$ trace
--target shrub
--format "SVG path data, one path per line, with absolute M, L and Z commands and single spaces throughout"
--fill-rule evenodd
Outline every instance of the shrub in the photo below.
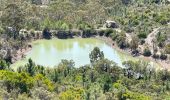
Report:
M 152 58 L 153 56 L 153 58 L 158 59 L 159 57 L 159 55 L 157 54 L 153 54 Z
M 168 54 L 170 54 L 170 43 L 166 45 L 165 48 L 165 52 Z
M 110 34 L 110 36 L 114 42 L 118 36 L 116 32 L 112 32 L 114 33 Z
M 141 38 L 146 38 L 147 36 L 147 34 L 143 32 L 142 32 L 138 34 L 138 37 Z
M 99 36 L 103 36 L 105 32 L 104 30 L 99 30 L 98 33 Z
M 163 48 L 165 44 L 163 43 L 165 42 L 159 42 L 158 45 L 160 48 Z
M 49 28 L 45 28 L 43 31 L 43 38 L 47 39 L 51 39 L 52 36 L 50 32 Z
M 0 34 L 3 33 L 4 33 L 4 29 L 0 26 Z
M 113 30 L 111 29 L 106 29 L 104 34 L 105 34 L 106 37 L 109 37 L 112 32 L 113 34 Z
M 91 29 L 84 29 L 83 32 L 82 37 L 87 38 L 85 37 L 90 37 L 94 35 L 97 35 L 97 32 L 95 30 Z
M 165 60 L 167 59 L 167 55 L 163 53 L 161 53 L 160 58 L 160 59 Z
M 139 23 L 140 22 L 136 19 L 132 21 L 132 25 L 135 26 L 137 26 Z
M 148 47 L 144 49 L 143 55 L 148 57 L 151 56 L 151 52 Z
M 118 34 L 116 41 L 118 46 L 122 49 L 127 47 L 128 45 L 126 41 L 126 34 L 123 32 L 122 32 Z
M 145 39 L 141 39 L 140 42 L 141 46 L 142 45 L 145 43 Z
M 54 94 L 47 90 L 43 87 L 36 87 L 38 88 L 33 88 L 31 91 L 32 98 L 34 99 L 47 100 L 51 100 L 52 98 L 55 99 L 53 98 Z
M 81 30 L 93 28 L 87 23 L 83 22 L 82 21 L 79 25 L 78 23 L 78 27 L 77 25 L 78 29 L 80 29 Z
M 35 31 L 36 30 L 32 29 L 30 31 L 31 36 L 35 37 Z
M 64 22 L 61 26 L 61 29 L 64 30 L 69 30 L 69 25 L 65 23 Z
M 134 32 L 134 29 L 130 27 L 127 27 L 127 26 L 123 29 L 128 33 Z

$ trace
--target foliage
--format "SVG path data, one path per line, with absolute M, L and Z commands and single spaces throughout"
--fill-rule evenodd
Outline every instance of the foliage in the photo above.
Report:
M 137 36 L 133 36 L 131 42 L 130 41 L 130 46 L 132 50 L 136 50 L 138 48 L 138 44 L 139 40 Z
M 6 87 L 8 92 L 10 92 L 12 88 L 19 88 L 21 92 L 21 93 L 26 92 L 28 92 L 30 88 L 32 88 L 34 83 L 34 79 L 30 77 L 27 73 L 19 73 L 21 74 L 9 71 L 5 71 L 3 70 L 1 71 L 0 72 L 0 80 L 4 81 Z
M 161 32 L 158 32 L 157 36 L 156 36 L 158 44 L 159 47 L 163 47 L 167 38 L 166 34 Z
M 118 34 L 116 41 L 119 47 L 122 49 L 127 47 L 126 36 L 127 35 L 123 32 L 122 32 Z
M 104 56 L 103 51 L 99 51 L 101 50 L 97 47 L 96 46 L 90 54 L 89 53 L 90 62 L 93 63 L 100 60 L 104 58 Z
M 61 93 L 59 96 L 60 100 L 80 100 L 85 98 L 84 96 L 83 98 L 84 90 L 81 88 L 74 88 L 72 89 L 71 89 Z
M 19 67 L 15 72 L 10 67 L 10 63 L 12 62 L 12 58 L 18 49 L 27 47 L 27 43 L 36 38 L 37 37 L 41 38 L 41 33 L 37 36 L 36 32 L 29 32 L 24 35 L 19 34 L 19 31 L 24 28 L 28 30 L 32 29 L 42 31 L 42 37 L 48 39 L 52 37 L 50 30 L 58 30 L 61 32 L 61 36 L 73 38 L 71 29 L 79 29 L 81 34 L 77 36 L 88 37 L 97 35 L 109 37 L 116 42 L 119 47 L 123 49 L 129 46 L 134 50 L 138 49 L 139 41 L 144 41 L 148 34 L 152 32 L 155 27 L 163 28 L 156 36 L 156 44 L 166 51 L 160 55 L 160 59 L 167 59 L 166 53 L 169 54 L 170 46 L 166 43 L 168 38 L 168 29 L 165 33 L 164 31 L 170 21 L 170 8 L 167 0 L 48 0 L 51 2 L 46 5 L 38 5 L 42 3 L 34 3 L 36 0 L 1 0 L 0 7 L 0 35 L 1 41 L 0 46 L 0 50 L 6 50 L 8 55 L 1 55 L 0 66 L 0 98 L 7 99 L 29 100 L 34 99 L 59 100 L 57 99 L 66 100 L 85 100 L 103 100 L 107 99 L 124 100 L 128 99 L 137 100 L 146 100 L 157 99 L 161 100 L 169 98 L 170 90 L 170 72 L 166 70 L 156 70 L 154 65 L 151 65 L 143 61 L 127 61 L 123 63 L 124 68 L 119 67 L 113 62 L 105 58 L 103 53 L 97 46 L 89 55 L 91 65 L 77 66 L 75 68 L 75 63 L 71 60 L 62 60 L 60 64 L 53 68 L 47 68 L 43 66 L 36 65 L 30 58 L 27 65 L 23 67 Z M 113 29 L 104 29 L 98 26 L 104 25 L 106 20 L 113 20 L 119 24 L 120 32 Z M 125 31 L 132 34 L 132 41 L 128 45 Z M 149 48 L 145 48 L 143 54 L 146 56 L 150 56 L 151 52 Z
M 160 59 L 165 60 L 167 59 L 167 55 L 163 53 L 161 53 L 160 58 Z
M 146 47 L 143 52 L 143 55 L 146 56 L 151 56 L 152 54 L 149 48 L 147 47 Z
M 13 36 L 16 38 L 17 33 L 18 35 L 19 30 L 23 28 L 24 26 L 25 16 L 24 11 L 18 3 L 13 2 L 8 5 L 6 7 L 3 13 L 3 15 L 1 19 L 2 22 L 4 26 L 11 27 L 13 28 L 13 34 L 10 35 Z
M 170 54 L 170 44 L 167 44 L 165 47 L 165 52 L 168 54 Z
M 45 68 L 41 66 L 38 66 L 33 63 L 29 63 L 29 66 L 32 65 L 34 70 L 34 74 L 30 74 L 31 70 L 27 72 L 27 68 L 22 68 L 20 73 L 6 70 L 0 70 L 0 78 L 2 85 L 2 90 L 10 94 L 8 98 L 13 98 L 42 99 L 57 99 L 66 100 L 71 99 L 69 100 L 82 99 L 99 99 L 104 97 L 108 98 L 121 99 L 129 99 L 150 100 L 156 98 L 162 98 L 161 95 L 169 95 L 165 93 L 168 92 L 170 83 L 168 85 L 170 74 L 167 70 L 157 71 L 153 68 L 147 63 L 142 61 L 132 62 L 134 61 L 128 61 L 123 63 L 125 68 L 118 67 L 115 63 L 107 59 L 103 58 L 96 61 L 94 63 L 91 67 L 87 65 L 79 68 L 74 68 L 74 61 L 62 60 L 61 63 L 55 68 Z M 0 92 L 0 96 L 5 96 L 4 92 Z M 18 95 L 12 97 L 12 93 Z M 16 92 L 15 89 L 20 89 Z M 109 95 L 113 93 L 115 95 Z M 157 95 L 155 98 L 155 94 Z
M 110 34 L 110 38 L 111 37 L 113 41 L 115 41 L 119 33 L 118 33 L 115 31 L 114 31 Z
M 51 39 L 52 36 L 50 32 L 49 28 L 45 28 L 43 31 L 43 38 L 47 39 Z

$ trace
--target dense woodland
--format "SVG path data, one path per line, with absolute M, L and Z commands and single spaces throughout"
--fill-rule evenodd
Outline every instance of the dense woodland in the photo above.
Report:
M 16 71 L 9 67 L 15 60 L 13 59 L 18 49 L 29 47 L 29 42 L 40 38 L 50 39 L 56 36 L 56 37 L 64 39 L 69 38 L 73 38 L 76 36 L 81 36 L 82 38 L 86 38 L 94 36 L 102 36 L 110 38 L 115 41 L 116 45 L 122 49 L 129 49 L 134 57 L 135 56 L 141 55 L 159 60 L 159 59 L 169 61 L 170 47 L 170 0 L 0 0 L 0 87 L 0 98 L 4 100 L 84 100 L 170 100 L 170 73 L 168 69 L 156 70 L 155 66 L 150 66 L 147 62 L 141 61 L 129 61 L 123 62 L 124 67 L 117 66 L 115 62 L 106 59 L 102 51 L 97 47 L 89 54 L 90 64 L 78 67 L 74 65 L 74 61 L 62 60 L 61 63 L 53 68 L 37 65 L 30 58 L 27 65 L 19 67 Z M 115 21 L 118 26 L 116 29 L 110 28 L 102 28 L 107 20 Z M 156 31 L 151 38 L 148 38 L 153 31 Z M 130 42 L 128 36 L 132 37 L 131 38 Z M 120 32 L 116 30 L 121 30 Z M 152 38 L 152 43 L 150 44 Z

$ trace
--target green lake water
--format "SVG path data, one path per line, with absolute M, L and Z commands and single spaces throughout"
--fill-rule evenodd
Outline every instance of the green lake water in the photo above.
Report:
M 95 47 L 99 47 L 102 52 L 103 50 L 105 58 L 107 58 L 115 62 L 120 66 L 122 66 L 122 62 L 124 61 L 131 60 L 136 60 L 136 58 L 134 58 L 126 54 L 121 53 L 118 51 L 114 49 L 103 41 L 97 39 L 91 38 L 83 39 L 79 38 L 71 39 L 55 39 L 55 38 L 51 40 L 39 40 L 32 42 L 33 47 L 32 50 L 27 53 L 25 58 L 11 65 L 13 68 L 17 68 L 18 66 L 22 66 L 26 64 L 29 58 L 31 58 L 36 64 L 50 67 L 54 67 L 54 66 L 59 64 L 60 63 L 62 59 L 73 60 L 75 63 L 75 67 L 78 67 L 86 64 L 90 64 L 89 54 L 94 48 Z

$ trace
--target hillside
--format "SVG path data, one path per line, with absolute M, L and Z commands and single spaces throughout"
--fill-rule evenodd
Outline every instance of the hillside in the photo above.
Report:
M 170 18 L 170 0 L 0 0 L 0 87 L 0 99 L 5 100 L 87 100 L 170 100 Z M 103 41 L 113 49 L 117 50 L 123 54 L 129 55 L 131 58 L 139 60 L 126 61 L 122 62 L 122 66 L 117 65 L 117 63 L 108 59 L 99 47 L 95 47 L 88 55 L 90 64 L 80 66 L 76 66 L 74 61 L 70 59 L 62 59 L 59 64 L 51 67 L 36 64 L 30 57 L 25 65 L 16 66 L 16 70 L 10 66 L 16 62 L 27 58 L 26 54 L 34 48 L 31 42 L 38 40 L 44 40 L 51 41 L 52 38 L 60 39 L 64 40 L 77 38 L 82 39 L 84 38 L 99 39 Z M 76 43 L 73 45 L 69 45 L 69 48 L 75 46 L 85 47 L 86 46 Z M 58 56 L 53 54 L 55 49 L 50 49 L 52 45 L 47 45 L 47 49 L 51 50 L 53 56 Z M 46 62 L 49 62 L 49 58 L 45 54 L 41 57 L 47 58 Z M 66 46 L 59 47 L 59 43 L 55 46 L 63 50 Z M 67 52 L 63 54 L 69 53 L 69 49 L 68 48 Z M 43 50 L 35 52 L 44 52 Z M 155 64 L 148 63 L 150 62 Z

